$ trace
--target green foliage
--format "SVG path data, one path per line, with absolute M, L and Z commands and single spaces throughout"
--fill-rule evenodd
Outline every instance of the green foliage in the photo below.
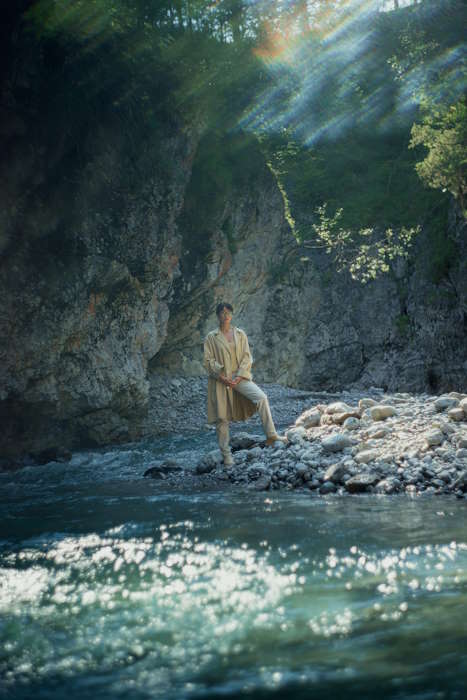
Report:
M 465 197 L 467 190 L 467 106 L 464 99 L 453 105 L 428 108 L 420 124 L 413 124 L 411 132 L 411 140 L 409 146 L 411 148 L 421 145 L 428 149 L 428 153 L 424 159 L 416 164 L 416 170 L 423 182 L 431 187 L 448 191 L 458 200 L 466 218 L 467 214 L 465 207 Z
M 364 283 L 376 278 L 378 274 L 388 272 L 390 268 L 390 262 L 398 257 L 407 258 L 414 238 L 420 231 L 419 226 L 408 229 L 403 227 L 396 233 L 390 228 L 379 234 L 371 228 L 362 228 L 356 231 L 342 228 L 341 221 L 343 212 L 342 208 L 337 210 L 332 216 L 327 216 L 327 204 L 319 206 L 316 213 L 319 220 L 311 225 L 315 235 L 315 240 L 311 241 L 304 241 L 304 246 L 317 247 L 315 241 L 324 248 L 327 253 L 332 255 L 339 271 L 347 269 L 354 280 L 358 280 Z

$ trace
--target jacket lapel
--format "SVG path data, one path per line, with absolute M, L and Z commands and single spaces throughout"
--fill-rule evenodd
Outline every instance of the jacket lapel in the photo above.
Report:
M 218 329 L 216 333 L 216 338 L 219 343 L 228 351 L 229 351 L 229 346 L 226 340 L 224 335 L 220 329 Z

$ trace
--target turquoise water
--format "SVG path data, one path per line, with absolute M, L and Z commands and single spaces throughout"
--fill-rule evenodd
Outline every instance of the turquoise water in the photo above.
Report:
M 1 538 L 0 543 L 0 696 L 7 698 L 162 698 L 169 700 L 189 698 L 382 698 L 466 698 L 467 677 L 467 555 L 466 503 L 453 497 L 365 496 L 318 496 L 305 492 L 258 492 L 228 488 L 170 488 L 168 484 L 141 478 L 144 471 L 156 459 L 172 456 L 193 467 L 202 451 L 214 446 L 212 433 L 77 453 L 70 464 L 53 464 L 0 475 Z

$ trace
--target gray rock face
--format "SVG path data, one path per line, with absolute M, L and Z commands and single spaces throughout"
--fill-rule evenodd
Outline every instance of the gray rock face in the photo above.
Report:
M 324 253 L 316 251 L 304 267 L 299 255 L 283 256 L 293 241 L 284 213 L 283 197 L 259 152 L 249 152 L 257 163 L 254 178 L 235 180 L 207 215 L 196 198 L 193 175 L 204 156 L 203 125 L 178 123 L 176 114 L 157 147 L 133 151 L 124 131 L 103 125 L 89 134 L 83 148 L 84 169 L 77 185 L 49 183 L 49 162 L 56 164 L 67 157 L 58 140 L 49 154 L 43 143 L 27 143 L 27 158 L 22 147 L 4 175 L 9 193 L 0 193 L 0 210 L 11 212 L 11 229 L 35 233 L 10 239 L 0 271 L 0 337 L 9 339 L 0 349 L 0 448 L 6 457 L 59 445 L 67 448 L 127 441 L 140 438 L 150 403 L 159 401 L 165 379 L 170 392 L 173 375 L 184 378 L 202 376 L 202 340 L 216 324 L 215 305 L 223 298 L 235 306 L 235 323 L 247 331 L 254 359 L 254 379 L 327 392 L 347 386 L 401 388 L 408 391 L 464 389 L 467 370 L 467 336 L 463 317 L 467 295 L 467 241 L 465 223 L 453 205 L 448 231 L 458 248 L 457 262 L 450 271 L 449 283 L 455 290 L 455 304 L 429 276 L 430 253 L 422 234 L 414 248 L 417 265 L 397 264 L 389 274 L 365 286 L 336 271 Z M 24 192 L 35 191 L 36 182 L 45 183 L 47 198 L 25 198 Z M 346 410 L 329 414 L 339 424 L 350 417 Z

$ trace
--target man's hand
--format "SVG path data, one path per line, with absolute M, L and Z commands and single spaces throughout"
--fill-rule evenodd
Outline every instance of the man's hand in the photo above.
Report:
M 232 387 L 236 386 L 237 385 L 242 381 L 244 380 L 244 378 L 240 376 L 237 376 L 231 383 Z
M 228 387 L 232 387 L 233 384 L 232 380 L 229 379 L 222 374 L 219 374 L 219 377 L 218 377 L 221 382 Z

